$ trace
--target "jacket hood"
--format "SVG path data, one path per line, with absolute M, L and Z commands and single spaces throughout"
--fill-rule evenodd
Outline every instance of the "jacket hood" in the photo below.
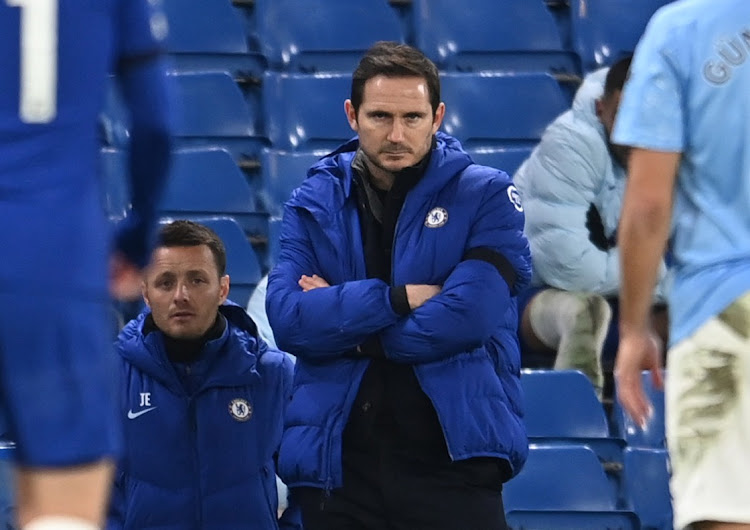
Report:
M 575 95 L 571 110 L 576 114 L 577 118 L 585 121 L 603 132 L 604 130 L 603 126 L 596 115 L 595 105 L 595 101 L 602 96 L 608 68 L 602 68 L 587 75 Z
M 227 319 L 227 325 L 221 337 L 207 342 L 204 348 L 207 354 L 217 354 L 217 362 L 221 367 L 213 372 L 203 386 L 219 383 L 226 384 L 247 384 L 249 373 L 253 377 L 257 376 L 255 366 L 259 358 L 268 351 L 268 347 L 264 341 L 259 338 L 256 325 L 243 308 L 228 300 L 219 307 L 219 313 Z M 143 328 L 146 319 L 152 312 L 147 307 L 137 318 L 129 322 L 119 334 L 117 342 L 117 352 L 129 363 L 175 390 L 179 387 L 176 377 L 164 350 L 161 331 L 156 330 L 144 337 Z M 245 352 L 245 356 L 235 356 L 221 355 L 229 349 L 227 342 L 233 343 L 232 350 L 240 348 Z

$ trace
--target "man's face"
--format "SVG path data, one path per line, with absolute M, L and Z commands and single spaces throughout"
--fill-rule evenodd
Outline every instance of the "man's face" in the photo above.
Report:
M 445 110 L 444 104 L 440 103 L 434 117 L 430 103 L 429 91 L 425 79 L 418 77 L 392 77 L 378 76 L 368 80 L 364 85 L 363 98 L 359 109 L 356 113 L 350 100 L 346 101 L 345 108 L 350 125 L 359 135 L 360 146 L 371 163 L 380 169 L 393 173 L 418 163 L 430 150 L 433 136 L 440 126 Z
M 216 319 L 218 308 L 226 299 L 229 289 L 229 277 L 226 275 L 220 278 L 212 252 L 207 245 L 184 247 L 160 247 L 155 250 L 152 257 L 152 262 L 147 269 L 142 286 L 143 297 L 150 308 L 156 326 L 169 337 L 180 339 L 192 339 L 199 338 L 208 331 Z

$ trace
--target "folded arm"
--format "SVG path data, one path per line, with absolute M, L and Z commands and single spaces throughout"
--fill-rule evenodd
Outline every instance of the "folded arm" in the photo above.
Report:
M 318 286 L 305 290 L 306 281 L 312 281 L 313 275 L 329 284 L 317 261 L 311 241 L 301 216 L 307 213 L 288 206 L 285 211 L 282 230 L 280 255 L 276 265 L 269 277 L 267 303 L 267 313 L 279 347 L 301 358 L 311 360 L 342 356 L 349 353 L 371 336 L 398 320 L 398 316 L 393 310 L 390 300 L 390 287 L 383 281 L 376 279 L 349 281 L 331 286 Z
M 524 217 L 514 189 L 507 181 L 494 178 L 485 194 L 472 227 L 464 257 L 445 281 L 440 292 L 393 325 L 382 331 L 381 338 L 387 357 L 393 361 L 407 363 L 426 363 L 475 349 L 488 341 L 495 331 L 518 291 L 527 285 L 530 277 L 530 255 L 527 241 L 523 234 Z

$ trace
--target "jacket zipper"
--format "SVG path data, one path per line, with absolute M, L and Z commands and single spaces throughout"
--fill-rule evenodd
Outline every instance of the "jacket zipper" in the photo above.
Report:
M 262 468 L 263 478 L 263 482 L 262 487 L 265 494 L 267 506 L 268 506 L 270 516 L 272 521 L 278 526 L 278 520 L 277 513 L 273 509 L 272 504 L 273 506 L 272 500 L 273 494 L 269 492 L 267 483 L 270 475 L 270 471 L 267 465 L 263 465 Z M 275 473 L 274 476 L 274 483 L 272 487 L 275 489 L 276 487 L 275 480 Z M 277 507 L 279 502 L 277 498 Z
M 391 285 L 395 286 L 395 267 L 396 247 L 395 243 L 401 218 L 401 215 L 408 199 L 408 194 L 407 194 L 400 211 L 395 225 L 392 243 L 391 260 Z M 433 407 L 438 417 L 439 422 L 449 455 L 452 461 L 454 460 L 447 434 L 443 425 L 437 408 L 431 396 L 430 396 L 425 392 Z M 422 390 L 424 393 L 424 386 L 422 383 L 418 370 L 414 367 L 412 367 Z
M 200 469 L 200 453 L 198 449 L 197 413 L 195 405 L 195 399 L 192 397 L 188 399 L 188 411 L 190 423 L 192 442 L 196 472 L 195 489 L 197 493 L 196 502 L 196 519 L 199 523 L 199 528 L 202 528 L 202 493 Z

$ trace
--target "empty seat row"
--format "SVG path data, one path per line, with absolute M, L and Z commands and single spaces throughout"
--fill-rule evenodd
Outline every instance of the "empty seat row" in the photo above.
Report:
M 525 399 L 525 424 L 530 441 L 535 448 L 543 447 L 541 454 L 532 450 L 528 462 L 517 479 L 510 482 L 507 487 L 506 508 L 521 511 L 508 518 L 511 528 L 631 528 L 620 513 L 616 519 L 604 521 L 604 514 L 558 513 L 563 505 L 567 511 L 610 511 L 614 508 L 634 512 L 641 523 L 634 528 L 653 529 L 671 529 L 671 501 L 669 493 L 669 463 L 664 441 L 664 393 L 654 388 L 647 373 L 642 374 L 644 386 L 654 406 L 654 413 L 644 430 L 637 429 L 619 406 L 615 405 L 610 426 L 603 406 L 597 399 L 591 383 L 581 372 L 571 371 L 523 370 L 521 382 Z M 559 480 L 566 481 L 572 476 L 580 484 L 562 494 L 556 490 Z M 524 498 L 535 488 L 540 493 L 533 499 Z M 596 484 L 597 493 L 586 493 L 589 484 Z M 523 524 L 518 527 L 513 524 L 520 516 Z M 547 522 L 550 517 L 556 521 L 552 526 Z
M 604 529 L 633 530 L 640 528 L 638 517 L 632 510 L 618 509 L 616 496 L 609 487 L 608 480 L 595 453 L 586 445 L 531 445 L 527 462 L 519 474 L 505 485 L 503 497 L 508 525 L 512 529 L 596 530 Z
M 643 387 L 653 407 L 653 413 L 643 428 L 635 425 L 615 398 L 609 422 L 604 409 L 597 399 L 590 382 L 580 371 L 522 370 L 521 383 L 526 399 L 525 423 L 529 437 L 533 440 L 572 439 L 580 441 L 606 438 L 620 440 L 622 446 L 655 449 L 666 449 L 665 426 L 665 403 L 663 390 L 655 389 L 649 371 L 642 374 Z
M 593 450 L 585 445 L 567 445 L 531 444 L 526 464 L 519 474 L 505 485 L 503 498 L 507 519 L 510 529 L 600 530 L 604 528 L 627 530 L 672 530 L 672 510 L 668 484 L 669 478 L 669 462 L 666 450 L 627 448 L 624 453 L 624 461 L 622 501 L 610 491 L 608 480 Z
M 160 205 L 160 212 L 165 215 L 221 215 L 230 216 L 237 220 L 247 234 L 263 236 L 267 233 L 267 215 L 264 208 L 259 204 L 259 192 L 251 186 L 248 179 L 237 166 L 227 150 L 219 148 L 188 148 L 175 151 L 163 199 Z M 112 219 L 123 218 L 129 206 L 129 192 L 126 175 L 126 156 L 123 151 L 107 148 L 101 150 L 103 185 L 107 212 Z
M 354 135 L 344 113 L 344 102 L 351 94 L 351 74 L 284 74 L 269 72 L 264 75 L 262 92 L 258 98 L 249 98 L 239 87 L 229 72 L 203 71 L 186 73 L 172 73 L 168 77 L 175 100 L 175 136 L 184 142 L 194 138 L 216 137 L 228 141 L 264 137 L 269 139 L 272 146 L 282 149 L 309 149 L 334 147 Z M 538 140 L 547 124 L 570 106 L 570 99 L 557 81 L 550 75 L 537 73 L 510 74 L 490 73 L 475 74 L 461 73 L 446 73 L 441 76 L 442 97 L 447 107 L 443 127 L 445 131 L 457 137 L 468 147 L 503 141 L 521 142 Z M 114 146 L 126 144 L 128 117 L 113 82 L 105 106 L 105 142 Z
M 170 25 L 168 48 L 180 63 L 188 67 L 202 56 L 220 59 L 241 69 L 243 55 L 248 69 L 268 68 L 293 72 L 352 71 L 363 51 L 377 40 L 389 40 L 411 43 L 422 49 L 441 69 L 453 70 L 545 71 L 563 73 L 579 73 L 608 63 L 620 53 L 632 51 L 651 14 L 669 0 L 611 0 L 607 2 L 584 0 L 558 4 L 554 14 L 542 0 L 469 0 L 462 2 L 440 2 L 432 0 L 415 0 L 402 12 L 389 5 L 387 0 L 310 0 L 302 4 L 294 0 L 257 0 L 235 8 L 229 0 L 164 0 L 164 6 Z

